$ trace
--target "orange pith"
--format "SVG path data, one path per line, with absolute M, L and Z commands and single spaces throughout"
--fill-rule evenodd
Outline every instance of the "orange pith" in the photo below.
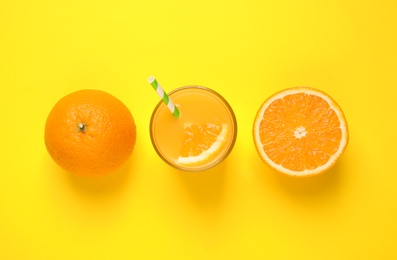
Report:
M 272 167 L 286 174 L 299 176 L 306 175 L 317 174 L 329 169 L 343 152 L 348 142 L 348 134 L 346 121 L 342 111 L 338 105 L 326 94 L 318 90 L 310 88 L 293 88 L 279 92 L 268 99 L 262 106 L 257 115 L 254 126 L 254 138 L 256 147 L 259 154 L 264 161 Z
M 182 146 L 180 154 L 178 161 L 183 164 L 195 164 L 204 162 L 209 160 L 215 156 L 219 153 L 220 149 L 224 145 L 226 138 L 225 134 L 227 130 L 227 126 L 223 125 L 219 125 L 207 123 L 201 124 L 191 124 L 186 126 L 185 129 Z
M 128 108 L 119 100 L 106 92 L 95 90 L 82 90 L 70 94 L 59 100 L 53 108 L 48 116 L 45 127 L 45 143 L 48 151 L 56 163 L 66 170 L 77 175 L 91 176 L 107 174 L 113 171 L 126 161 L 132 152 L 136 138 L 136 129 L 134 120 Z

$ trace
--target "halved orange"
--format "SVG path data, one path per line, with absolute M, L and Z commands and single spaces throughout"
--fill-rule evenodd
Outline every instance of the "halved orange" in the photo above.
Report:
M 346 149 L 349 137 L 347 123 L 343 112 L 338 104 L 327 94 L 317 89 L 305 87 L 295 87 L 278 92 L 267 99 L 262 105 L 258 111 L 254 122 L 253 131 L 254 142 L 258 153 L 262 160 L 271 167 L 282 173 L 294 176 L 303 176 L 319 174 L 331 168 Z
M 224 124 L 220 125 L 207 123 L 203 123 L 201 124 L 186 124 L 184 130 L 183 141 L 181 150 L 180 155 L 177 160 L 178 164 L 188 165 L 192 165 L 201 164 L 207 162 L 217 156 L 223 147 L 227 139 L 226 138 L 228 134 L 228 125 Z

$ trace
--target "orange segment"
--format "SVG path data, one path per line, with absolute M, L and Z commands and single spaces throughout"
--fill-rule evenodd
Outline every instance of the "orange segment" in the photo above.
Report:
M 184 131 L 183 142 L 181 150 L 180 155 L 177 160 L 178 163 L 188 165 L 197 164 L 205 162 L 219 154 L 219 152 L 225 143 L 228 132 L 228 125 L 225 124 L 221 125 L 211 124 L 205 123 L 207 124 L 186 124 Z
M 253 130 L 254 142 L 258 153 L 265 163 L 279 171 L 290 175 L 299 176 L 315 174 L 321 173 L 333 166 L 337 159 L 345 150 L 348 140 L 348 132 L 347 125 L 344 114 L 335 101 L 325 93 L 315 89 L 302 87 L 287 89 L 275 94 L 265 101 L 259 110 L 256 117 Z

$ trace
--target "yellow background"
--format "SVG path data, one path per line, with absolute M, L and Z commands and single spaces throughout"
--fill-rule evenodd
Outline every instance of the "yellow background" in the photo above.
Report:
M 126 0 L 98 1 L 0 0 L 0 106 L 1 110 L 0 161 L 0 259 L 397 259 L 397 218 L 396 121 L 397 101 L 397 0 L 378 0 L 292 1 L 214 0 L 186 1 Z M 256 111 L 268 96 L 284 88 L 303 85 L 318 88 L 330 94 L 344 110 L 350 127 L 350 142 L 343 156 L 334 168 L 322 176 L 300 179 L 288 178 L 269 169 L 259 158 L 254 148 L 251 131 Z M 54 103 L 68 93 L 85 88 L 101 89 L 115 95 L 129 107 L 136 121 L 138 136 L 133 154 L 127 164 L 114 174 L 103 178 L 89 179 L 74 177 L 60 169 L 52 160 L 45 149 L 43 138 L 45 120 Z M 227 160 L 215 168 L 201 173 L 184 173 L 170 168 L 157 155 L 151 145 L 149 134 L 149 122 L 152 111 L 159 99 L 146 80 L 153 74 L 167 91 L 188 84 L 204 85 L 222 94 L 231 104 L 237 117 L 239 129 L 236 145 Z

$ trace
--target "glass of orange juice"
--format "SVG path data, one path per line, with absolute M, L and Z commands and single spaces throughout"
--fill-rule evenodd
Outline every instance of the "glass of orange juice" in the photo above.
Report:
M 180 112 L 180 116 L 176 117 L 171 113 L 164 102 L 160 101 L 153 112 L 150 123 L 150 135 L 152 144 L 160 158 L 170 165 L 180 170 L 189 171 L 199 171 L 208 169 L 215 166 L 224 160 L 232 150 L 236 140 L 237 132 L 237 126 L 235 114 L 227 101 L 219 94 L 213 90 L 200 86 L 185 86 L 172 91 L 168 95 Z

